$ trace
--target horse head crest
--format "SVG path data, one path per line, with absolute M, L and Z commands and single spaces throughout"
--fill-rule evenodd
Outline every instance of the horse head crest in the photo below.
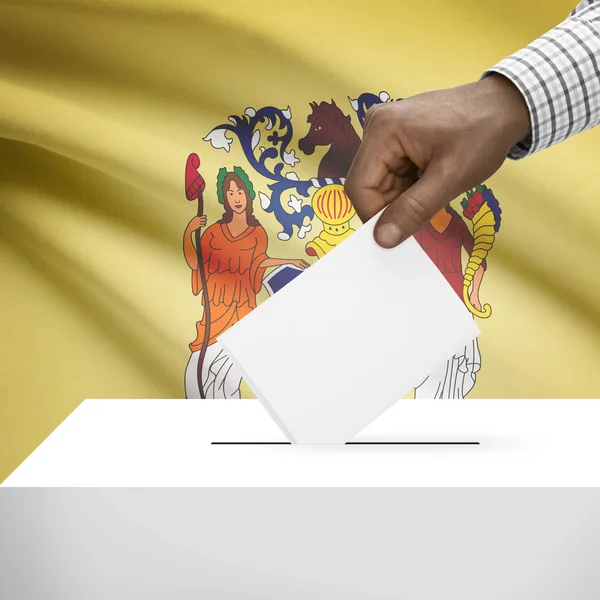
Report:
M 338 178 L 345 177 L 360 143 L 360 139 L 352 125 L 350 116 L 345 114 L 336 104 L 333 97 L 330 102 L 325 101 L 309 103 L 312 113 L 306 118 L 311 127 L 305 136 L 298 141 L 298 147 L 300 151 L 307 155 L 313 154 L 317 146 L 329 146 L 329 150 L 320 161 L 318 175 L 322 177 Z

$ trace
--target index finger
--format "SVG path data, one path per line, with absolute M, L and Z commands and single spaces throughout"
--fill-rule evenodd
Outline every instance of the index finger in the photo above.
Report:
M 364 138 L 356 154 L 345 181 L 345 190 L 359 217 L 364 222 L 372 217 L 385 207 L 387 203 L 382 193 L 381 186 L 389 172 L 387 163 L 382 153 L 382 144 L 377 133 L 371 130 Z

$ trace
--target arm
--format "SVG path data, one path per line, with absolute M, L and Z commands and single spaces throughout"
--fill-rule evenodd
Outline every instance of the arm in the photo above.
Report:
M 580 4 L 569 18 L 548 33 L 486 72 L 478 82 L 450 89 L 426 93 L 397 102 L 379 104 L 369 110 L 365 119 L 363 140 L 346 179 L 346 190 L 363 222 L 386 207 L 373 232 L 379 244 L 385 247 L 396 246 L 420 228 L 439 210 L 466 191 L 486 180 L 498 170 L 507 157 L 521 158 L 600 123 L 600 0 L 587 0 Z
M 482 264 L 479 268 L 475 273 L 473 277 L 472 288 L 470 294 L 470 298 L 471 302 L 476 309 L 482 310 L 482 306 L 479 297 L 479 292 L 482 280 L 485 270 Z
M 267 255 L 268 238 L 262 226 L 256 230 L 256 245 L 253 262 L 253 272 L 259 269 L 262 273 L 267 268 L 279 266 L 287 264 L 292 264 L 302 269 L 306 269 L 309 265 L 306 261 L 299 259 L 288 259 L 272 258 Z M 252 275 L 253 281 L 254 279 L 254 275 Z
M 293 264 L 302 269 L 306 268 L 310 265 L 303 260 L 270 258 L 267 254 L 268 239 L 266 233 L 262 227 L 258 227 L 256 231 L 256 246 L 254 252 L 254 256 L 251 268 L 250 277 L 254 289 L 257 293 L 262 285 L 262 280 L 264 273 L 267 268 L 288 264 Z
M 293 264 L 299 268 L 304 269 L 310 265 L 307 262 L 301 259 L 287 259 L 269 258 L 265 258 L 260 265 L 261 268 L 266 268 L 278 266 L 288 264 Z
M 531 122 L 531 134 L 511 148 L 508 158 L 519 159 L 556 144 L 576 134 L 596 126 L 600 121 L 600 0 L 583 0 L 565 21 L 521 50 L 503 60 L 485 73 L 484 78 L 491 73 L 497 73 L 507 78 L 519 89 L 527 104 Z
M 195 231 L 206 225 L 207 221 L 206 216 L 197 216 L 190 221 L 184 233 L 183 240 L 183 248 L 185 260 L 189 267 L 193 271 L 197 270 L 198 266 L 198 259 L 196 247 L 193 239 Z

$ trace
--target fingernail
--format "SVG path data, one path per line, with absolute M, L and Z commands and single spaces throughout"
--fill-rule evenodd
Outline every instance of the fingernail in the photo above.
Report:
M 402 232 L 399 226 L 393 222 L 388 222 L 376 228 L 375 235 L 377 243 L 384 247 L 390 248 L 399 244 L 402 240 Z

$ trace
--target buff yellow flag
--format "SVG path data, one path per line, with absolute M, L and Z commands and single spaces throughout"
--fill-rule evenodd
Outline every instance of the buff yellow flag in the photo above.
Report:
M 344 178 L 361 136 L 364 113 L 373 104 L 474 80 L 488 67 L 566 18 L 576 0 L 508 0 L 493 3 L 476 0 L 345 1 L 121 0 L 0 0 L 0 313 L 2 352 L 0 367 L 0 481 L 86 397 L 160 398 L 248 396 L 247 388 L 214 339 L 354 231 L 360 224 L 343 190 Z M 419 233 L 417 238 L 476 317 L 483 336 L 415 389 L 414 395 L 479 398 L 600 397 L 600 281 L 597 265 L 600 255 L 600 182 L 596 172 L 600 133 L 592 131 L 524 161 L 507 164 L 496 176 L 457 200 Z M 321 345 L 324 334 L 305 323 L 305 334 Z M 356 272 L 356 294 L 368 294 Z M 349 327 L 370 319 L 366 313 L 356 315 Z

